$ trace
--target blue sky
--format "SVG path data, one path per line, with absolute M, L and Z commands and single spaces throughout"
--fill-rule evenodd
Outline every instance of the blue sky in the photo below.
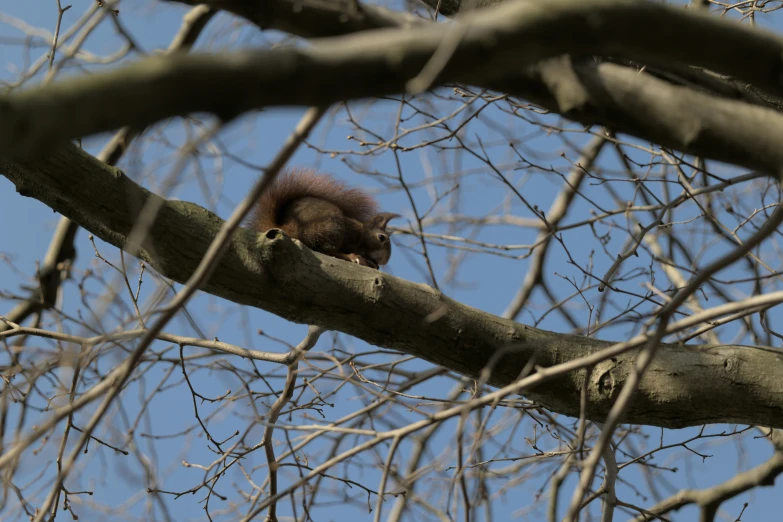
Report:
M 507 189 L 480 158 L 457 152 L 455 139 L 395 155 L 388 151 L 372 155 L 350 135 L 371 142 L 371 133 L 391 137 L 400 103 L 393 101 L 350 104 L 351 114 L 371 131 L 363 134 L 351 124 L 345 109 L 331 111 L 312 135 L 309 147 L 300 149 L 290 164 L 316 167 L 374 192 L 384 209 L 401 212 L 400 228 L 412 223 L 411 199 L 421 213 L 431 208 L 434 216 L 450 210 L 480 217 L 505 206 L 516 216 L 533 217 L 523 201 L 507 198 Z M 304 110 L 264 110 L 236 120 L 185 169 L 169 196 L 200 203 L 226 219 L 294 126 Z M 529 203 L 547 209 L 563 184 L 561 175 L 578 156 L 576 149 L 588 140 L 580 128 L 550 117 L 546 122 L 569 131 L 544 133 L 495 108 L 489 108 L 464 137 L 476 151 L 478 140 Z M 180 464 L 182 460 L 205 465 L 215 459 L 198 428 L 180 437 L 168 437 L 194 425 L 192 398 L 187 386 L 179 385 L 163 390 L 140 420 L 138 430 L 147 433 L 141 451 L 157 456 L 162 489 L 181 491 L 201 481 L 201 471 Z M 0 292 L 25 295 L 23 286 L 33 284 L 35 262 L 43 257 L 59 216 L 35 200 L 18 195 L 8 180 L 0 176 L 0 221 L 5 223 L 0 254 Z M 502 314 L 525 276 L 528 260 L 493 255 L 469 255 L 453 273 L 448 269 L 456 251 L 429 244 L 429 252 L 441 290 L 450 297 L 487 312 Z M 707 439 L 688 447 L 712 456 L 703 461 L 681 446 L 661 453 L 655 462 L 680 470 L 664 474 L 671 487 L 661 490 L 663 498 L 684 487 L 704 489 L 762 461 L 770 455 L 769 443 L 747 436 Z M 261 331 L 295 345 L 306 330 L 262 311 L 238 307 L 212 296 L 200 293 L 188 307 L 206 337 L 264 350 L 285 349 L 257 333 Z M 111 506 L 128 501 L 128 515 L 142 516 L 145 484 L 139 466 L 94 443 L 73 489 L 92 489 L 98 501 Z M 147 131 L 148 140 L 134 146 L 119 166 L 136 181 L 155 191 L 174 166 L 172 150 L 203 130 L 199 125 L 174 119 Z M 123 3 L 119 20 L 147 53 L 166 47 L 187 9 L 175 4 L 153 1 Z M 563 240 L 578 264 L 604 274 L 628 236 L 621 230 L 591 232 L 585 227 L 563 233 Z M 198 42 L 202 50 L 258 46 L 280 35 L 263 35 L 248 25 L 236 31 L 234 19 L 220 15 Z M 122 407 L 111 412 L 112 426 L 98 431 L 106 439 L 119 440 L 166 369 L 154 369 L 125 392 Z M 23 33 L 0 18 L 0 80 L 17 79 L 19 70 L 49 51 L 40 45 L 27 50 L 16 41 Z M 540 469 L 528 484 L 498 495 L 494 505 L 496 519 L 513 518 L 536 520 L 545 513 L 524 511 L 547 477 Z M 395 276 L 427 284 L 432 282 L 413 236 L 395 235 L 395 252 L 387 271 Z M 93 247 L 83 230 L 77 240 L 79 272 L 91 266 L 97 276 L 85 279 L 84 288 L 91 303 L 110 286 L 121 289 L 119 277 L 93 256 Z M 575 293 L 573 284 L 582 285 L 583 274 L 555 244 L 547 266 L 552 292 L 562 299 Z M 771 520 L 779 488 L 760 488 L 723 505 L 724 510 L 736 518 L 744 502 L 752 502 L 742 521 Z M 8 2 L 0 11 L 34 26 L 53 31 L 57 5 L 53 2 Z M 198 404 L 202 417 L 213 414 L 213 436 L 224 439 L 242 426 L 243 404 L 212 405 Z M 518 320 L 553 331 L 570 332 L 573 328 L 556 313 L 544 314 L 550 306 L 539 290 Z M 504 226 L 487 226 L 476 238 L 488 244 L 525 245 L 535 240 L 535 230 Z M 212 397 L 241 390 L 238 382 L 204 368 L 191 375 L 201 395 Z M 588 218 L 592 209 L 615 207 L 599 183 L 588 179 L 585 191 L 592 199 L 578 199 L 566 223 Z M 167 501 L 175 520 L 204 520 L 201 493 Z M 85 49 L 103 56 L 118 50 L 119 42 L 113 25 L 105 23 L 86 41 Z M 326 353 L 334 349 L 359 354 L 377 350 L 360 341 L 330 333 L 323 336 L 315 351 Z M 326 420 L 340 418 L 372 399 L 372 394 L 348 394 L 324 407 Z M 343 502 L 319 510 L 320 520 L 369 517 L 360 502 Z M 39 454 L 26 456 L 22 466 L 31 480 L 42 466 L 51 466 L 58 445 L 50 443 Z M 667 431 L 645 428 L 649 446 L 679 442 L 697 433 L 698 429 Z M 65 284 L 63 309 L 72 314 L 88 314 L 76 280 Z M 632 468 L 620 474 L 629 483 L 618 485 L 621 498 L 647 505 L 628 484 L 644 485 L 643 475 Z M 437 378 L 410 392 L 425 397 L 445 397 L 455 381 Z M 640 292 L 649 259 L 629 260 L 627 289 Z M 619 341 L 637 333 L 635 324 L 620 322 L 595 337 Z M 374 488 L 378 482 L 372 458 L 383 460 L 387 445 L 367 454 L 363 476 Z M 424 183 L 454 171 L 470 172 L 460 179 L 460 199 L 448 199 L 454 182 Z M 453 446 L 456 422 L 446 423 L 436 436 L 436 448 Z M 442 128 L 414 133 L 400 144 L 410 146 L 443 134 Z M 578 294 L 567 305 L 584 325 L 591 315 Z M 64 28 L 78 18 L 93 2 L 80 0 L 65 14 Z M 433 112 L 447 114 L 461 105 L 432 97 L 427 103 Z M 702 253 L 705 260 L 726 251 L 727 246 L 705 238 Z M 165 329 L 173 333 L 196 335 L 181 316 Z M 410 199 L 401 191 L 388 189 L 400 171 L 411 188 Z M 404 128 L 413 128 L 427 120 L 403 107 Z M 618 294 L 604 312 L 606 318 L 623 309 L 629 299 Z M 84 149 L 97 154 L 108 135 L 85 138 Z M 100 254 L 115 263 L 120 258 L 116 249 L 96 239 Z M 604 165 L 621 171 L 616 153 L 608 148 L 603 153 Z M 110 330 L 119 324 L 112 316 L 93 320 L 96 328 Z M 281 372 L 270 365 L 256 364 L 279 387 Z M 147 273 L 141 295 L 143 301 L 154 293 L 154 277 Z M 80 505 L 81 520 L 100 520 L 99 512 Z M 632 184 L 618 185 L 621 196 L 639 201 Z M 423 361 L 406 361 L 402 367 L 413 372 L 431 367 Z M 687 507 L 672 518 L 687 521 L 696 516 L 696 510 Z M 593 285 L 583 295 L 593 305 L 602 299 Z M 682 222 L 694 217 L 694 208 L 685 208 L 675 217 Z M 417 416 L 398 411 L 387 422 L 400 422 Z M 736 284 L 736 300 L 752 291 L 749 285 Z M 714 165 L 713 172 L 728 176 L 741 171 Z M 542 448 L 556 448 L 557 441 L 543 433 Z M 727 343 L 738 329 L 731 326 L 719 331 Z M 603 251 L 595 235 L 613 232 Z M 707 434 L 735 430 L 733 426 L 709 426 Z M 248 466 L 264 464 L 263 454 L 248 456 Z M 649 157 L 641 146 L 631 158 L 644 163 Z M 569 499 L 574 475 L 565 482 L 562 498 Z M 513 440 L 520 454 L 533 451 L 521 440 Z M 399 355 L 380 354 L 372 361 L 395 361 Z M 10 308 L 11 300 L 0 298 L 0 313 Z M 495 419 L 513 419 L 514 413 L 498 412 Z M 230 361 L 252 372 L 249 361 Z M 358 177 L 354 170 L 364 169 L 375 175 Z M 84 74 L 86 69 L 70 68 L 65 74 Z M 651 183 L 652 191 L 660 195 L 665 187 Z M 138 264 L 129 261 L 130 273 L 138 274 Z M 400 452 L 401 463 L 411 447 L 403 446 Z M 522 430 L 529 437 L 533 426 L 529 421 Z M 47 482 L 40 483 L 39 496 L 47 492 Z M 332 157 L 317 150 L 343 151 Z M 243 476 L 234 474 L 229 481 L 242 482 Z M 728 192 L 721 201 L 730 202 L 735 196 Z M 85 333 L 66 324 L 69 333 Z M 726 278 L 740 275 L 727 270 Z M 518 153 L 508 143 L 513 138 Z M 430 230 L 446 233 L 445 227 Z

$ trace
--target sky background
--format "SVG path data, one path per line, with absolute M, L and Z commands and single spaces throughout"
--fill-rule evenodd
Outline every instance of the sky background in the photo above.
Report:
M 278 109 L 249 114 L 237 120 L 204 150 L 198 162 L 189 163 L 167 196 L 199 203 L 226 219 L 299 120 L 303 109 Z M 588 140 L 577 126 L 561 134 L 520 127 L 520 120 L 490 108 L 482 121 L 472 125 L 470 140 L 481 138 L 491 152 L 494 165 L 502 166 L 528 201 L 546 210 L 562 186 L 562 178 L 543 168 L 523 168 L 506 138 L 514 135 L 527 158 L 541 166 L 557 166 L 563 173 L 578 154 L 562 152 Z M 289 164 L 315 167 L 374 192 L 384 209 L 402 213 L 401 228 L 413 218 L 407 196 L 388 188 L 397 171 L 394 154 L 365 155 L 350 135 L 359 136 L 342 110 L 330 112 Z M 475 169 L 475 175 L 463 177 L 459 213 L 482 216 L 505 204 L 516 215 L 531 217 L 530 211 L 518 201 L 504 200 L 508 189 L 490 175 L 481 159 L 451 152 L 452 140 L 439 150 L 429 147 L 397 155 L 418 210 L 447 211 L 445 200 L 421 182 L 450 170 Z M 0 253 L 0 293 L 25 296 L 24 287 L 34 284 L 34 266 L 44 256 L 59 216 L 37 201 L 20 196 L 6 178 L 0 176 L 0 222 L 4 223 Z M 430 252 L 443 293 L 461 302 L 493 314 L 502 314 L 519 287 L 528 265 L 527 260 L 491 255 L 469 256 L 454 275 L 445 270 L 454 251 L 433 246 Z M 664 476 L 671 486 L 660 493 L 665 497 L 684 487 L 705 489 L 765 460 L 771 453 L 768 442 L 745 437 L 700 440 L 693 449 L 712 456 L 703 461 L 681 446 L 657 455 L 657 463 L 680 469 Z M 187 307 L 206 336 L 250 348 L 276 351 L 286 349 L 257 334 L 258 329 L 295 345 L 307 330 L 257 309 L 237 307 L 211 295 L 199 294 Z M 0 3 L 0 80 L 11 81 L 48 51 L 45 32 L 29 49 L 19 44 L 23 34 L 16 19 L 51 33 L 58 17 L 54 0 L 29 2 L 8 0 Z M 127 502 L 129 516 L 143 514 L 144 483 L 138 470 L 106 448 L 93 445 L 78 482 L 110 506 Z M 156 138 L 135 144 L 119 165 L 134 180 L 155 192 L 174 168 L 174 149 L 204 129 L 194 124 L 170 120 L 146 132 Z M 120 21 L 147 53 L 167 47 L 187 9 L 178 5 L 154 1 L 122 2 Z M 147 449 L 160 457 L 161 490 L 183 490 L 201 481 L 201 472 L 181 465 L 182 460 L 206 464 L 215 459 L 197 429 L 183 438 L 150 440 Z M 191 395 L 184 385 L 160 393 L 139 428 L 160 435 L 178 432 L 194 423 Z M 213 21 L 196 46 L 212 50 L 266 45 L 280 35 L 262 34 L 252 26 L 236 29 L 236 21 L 222 14 Z M 775 520 L 780 510 L 780 487 L 758 488 L 723 505 L 724 520 L 735 520 L 744 502 L 751 502 L 742 521 Z M 384 270 L 401 278 L 428 284 L 432 283 L 412 236 L 396 235 L 393 260 Z M 399 102 L 351 103 L 355 118 L 382 136 L 390 136 Z M 498 496 L 494 509 L 495 519 L 539 520 L 546 513 L 526 510 L 537 490 L 533 487 Z M 96 257 L 87 233 L 79 231 L 77 268 L 93 267 L 105 280 L 91 279 L 84 284 L 88 292 L 104 293 L 106 281 L 119 288 L 121 280 Z M 579 229 L 564 235 L 564 240 L 583 266 L 593 261 L 596 275 L 606 272 L 613 258 L 595 249 L 596 238 Z M 572 281 L 582 284 L 582 271 L 568 264 L 562 250 L 551 256 L 547 269 L 560 276 L 549 279 L 557 296 L 573 295 Z M 517 320 L 561 333 L 573 330 L 558 314 L 545 314 L 550 305 L 538 295 Z M 112 412 L 114 428 L 119 434 L 138 411 L 140 400 L 157 377 L 153 369 L 146 384 L 136 383 L 126 390 L 122 408 Z M 521 245 L 533 242 L 535 230 L 490 225 L 481 231 L 480 239 L 487 243 Z M 85 42 L 85 50 L 106 56 L 119 49 L 116 29 L 105 21 Z M 174 520 L 204 520 L 201 493 L 168 502 Z M 357 354 L 375 349 L 358 340 L 328 333 L 318 343 L 316 352 L 337 348 Z M 205 370 L 192 377 L 202 395 L 215 397 L 235 388 L 237 383 L 213 378 Z M 369 519 L 365 509 L 348 502 L 330 507 L 318 520 Z M 566 222 L 586 219 L 597 206 L 615 207 L 596 187 L 596 201 L 577 200 Z M 39 454 L 26 456 L 21 469 L 29 469 L 31 479 L 53 460 L 57 445 L 49 444 Z M 623 470 L 619 495 L 643 505 L 647 502 L 632 492 L 644 479 L 637 470 Z M 652 448 L 660 441 L 679 442 L 697 434 L 699 429 L 663 431 L 645 427 Z M 200 414 L 215 414 L 213 436 L 228 437 L 234 428 L 221 429 L 220 419 L 235 419 L 237 404 L 221 413 L 220 407 L 204 404 Z M 62 308 L 74 314 L 85 312 L 74 281 L 66 283 Z M 411 393 L 444 397 L 454 381 L 435 379 Z M 637 333 L 633 324 L 619 325 L 596 333 L 600 339 L 623 340 Z M 68 27 L 91 6 L 92 0 L 73 0 L 62 25 Z M 331 420 L 355 410 L 362 399 L 334 403 L 325 414 Z M 97 155 L 108 135 L 85 138 L 83 148 Z M 194 331 L 181 316 L 165 330 L 194 336 Z M 453 443 L 454 423 L 446 423 L 436 436 L 444 446 Z M 433 98 L 432 110 L 444 115 L 460 104 Z M 113 261 L 120 259 L 116 249 L 96 239 L 100 254 Z M 606 246 L 608 253 L 618 253 L 626 237 L 620 230 Z M 703 261 L 726 251 L 725 244 L 705 245 Z M 698 511 L 688 507 L 671 516 L 673 520 L 694 520 Z M 154 278 L 148 272 L 141 301 L 153 295 Z M 110 330 L 115 325 L 110 317 L 94 318 L 96 327 Z M 580 319 L 588 317 L 578 298 L 568 303 Z M 85 507 L 78 512 L 83 520 L 100 520 L 100 514 Z M 404 366 L 412 372 L 431 367 L 423 361 L 407 361 Z M 258 363 L 274 382 L 280 383 L 280 370 Z M 363 167 L 375 175 L 357 177 L 346 162 Z M 705 433 L 729 432 L 743 427 L 707 426 Z M 725 166 L 714 166 L 711 171 L 732 176 L 742 172 Z M 566 482 L 562 498 L 569 501 L 574 474 Z M 737 299 L 750 294 L 752 288 L 736 285 Z M 367 470 L 366 482 L 377 487 L 376 471 Z M 89 68 L 71 67 L 62 74 L 86 74 Z M 13 301 L 0 299 L 0 314 L 11 308 Z M 417 116 L 404 124 L 409 129 L 422 122 Z M 422 141 L 422 134 L 412 134 L 408 146 Z M 333 158 L 317 150 L 346 151 Z M 603 156 L 610 165 L 620 165 L 607 151 Z M 40 487 L 41 499 L 48 491 L 47 482 Z M 586 296 L 598 299 L 593 285 Z M 45 67 L 31 82 L 42 80 Z M 764 21 L 780 33 L 780 25 Z M 255 455 L 256 463 L 264 463 L 263 455 Z M 140 57 L 133 55 L 113 67 Z M 616 521 L 628 518 L 618 512 Z M 113 428 L 103 428 L 108 438 Z M 639 160 L 647 158 L 640 148 Z M 134 274 L 139 266 L 130 262 Z

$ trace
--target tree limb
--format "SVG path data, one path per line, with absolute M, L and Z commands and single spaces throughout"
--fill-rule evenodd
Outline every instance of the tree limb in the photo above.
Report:
M 404 13 L 397 12 L 352 0 L 306 1 L 294 0 L 165 0 L 174 3 L 180 3 L 188 5 L 207 5 L 214 9 L 226 11 L 249 20 L 263 30 L 274 29 L 306 38 L 338 36 L 362 31 L 411 25 L 426 24 L 426 20 Z
M 475 378 L 488 366 L 492 370 L 488 383 L 501 387 L 515 381 L 531 361 L 544 368 L 606 349 L 614 343 L 577 336 L 558 334 L 522 325 L 460 304 L 431 288 L 312 252 L 274 230 L 258 236 L 242 228 L 235 234 L 227 252 L 202 290 L 240 304 L 257 307 L 298 323 L 314 324 L 360 338 L 374 345 L 396 349 Z M 783 427 L 783 383 L 779 378 L 783 364 L 777 349 L 725 345 L 680 346 L 664 344 L 640 383 L 638 394 L 626 417 L 626 422 L 669 427 L 680 427 L 710 423 L 737 423 Z M 160 198 L 126 178 L 118 169 L 107 166 L 72 145 L 66 145 L 45 156 L 11 163 L 0 158 L 0 168 L 22 194 L 38 199 L 107 242 L 122 249 L 146 199 Z M 222 220 L 204 208 L 188 202 L 162 200 L 159 216 L 137 255 L 163 275 L 181 283 L 189 279 L 220 227 Z M 599 363 L 589 375 L 587 418 L 601 422 L 605 417 L 632 368 L 638 350 L 630 350 Z M 576 371 L 538 385 L 525 395 L 556 412 L 577 416 L 585 371 Z
M 732 100 L 711 97 L 617 65 L 581 60 L 573 67 L 567 58 L 554 58 L 525 72 L 521 66 L 576 50 L 581 53 L 617 53 L 650 61 L 672 60 L 717 68 L 777 93 L 783 89 L 775 83 L 783 46 L 778 38 L 702 15 L 635 0 L 592 0 L 588 2 L 555 1 L 542 10 L 528 3 L 505 4 L 474 15 L 453 55 L 436 79 L 437 85 L 458 82 L 492 88 L 523 97 L 581 123 L 601 125 L 692 154 L 778 174 L 783 164 L 783 151 L 775 137 L 783 134 L 783 116 L 775 111 Z M 128 125 L 138 129 L 167 117 L 207 111 L 227 119 L 249 110 L 271 106 L 324 105 L 337 101 L 405 92 L 407 81 L 420 73 L 451 27 L 439 23 L 422 28 L 378 30 L 322 41 L 310 48 L 261 50 L 219 55 L 178 55 L 150 58 L 118 70 L 68 80 L 0 97 L 0 155 L 8 157 L 36 154 L 63 141 Z M 695 37 L 705 45 L 685 45 L 675 28 L 692 42 Z M 665 39 L 654 27 L 669 26 Z M 725 65 L 718 65 L 716 55 L 726 59 Z M 551 33 L 569 36 L 553 39 Z

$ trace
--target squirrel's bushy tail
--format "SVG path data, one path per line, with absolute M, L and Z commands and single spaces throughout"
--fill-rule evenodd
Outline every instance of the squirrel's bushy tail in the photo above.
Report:
M 272 184 L 264 193 L 257 203 L 250 221 L 250 226 L 257 231 L 264 231 L 274 228 L 279 228 L 281 224 L 280 217 L 288 205 L 295 200 L 307 197 L 325 200 L 340 208 L 344 216 L 352 218 L 364 223 L 370 220 L 377 212 L 377 205 L 373 197 L 359 189 L 351 189 L 330 175 L 317 173 L 313 170 L 295 168 L 282 171 Z

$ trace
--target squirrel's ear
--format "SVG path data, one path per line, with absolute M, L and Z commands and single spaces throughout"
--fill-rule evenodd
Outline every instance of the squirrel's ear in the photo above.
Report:
M 385 213 L 380 213 L 373 217 L 371 221 L 371 227 L 374 229 L 378 229 L 385 230 L 387 225 L 390 220 L 395 218 L 402 217 L 398 214 L 394 213 L 383 212 Z

